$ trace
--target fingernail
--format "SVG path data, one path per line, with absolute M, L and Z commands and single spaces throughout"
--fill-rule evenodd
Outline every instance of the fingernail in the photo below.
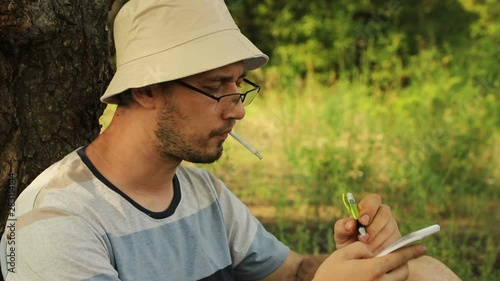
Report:
M 350 220 L 345 224 L 345 230 L 349 232 L 350 232 L 355 228 L 355 224 L 354 221 Z
M 363 215 L 359 220 L 361 224 L 365 225 L 366 226 L 368 225 L 370 221 L 370 217 L 367 215 Z
M 361 235 L 361 233 L 358 237 L 359 241 L 366 243 L 367 243 L 369 239 L 369 235 L 367 232 L 365 235 Z

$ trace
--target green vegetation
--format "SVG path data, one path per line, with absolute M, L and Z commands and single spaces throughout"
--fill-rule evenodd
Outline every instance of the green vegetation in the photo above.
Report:
M 418 83 L 383 98 L 372 94 L 374 88 L 361 84 L 339 81 L 334 87 L 322 87 L 315 83 L 307 82 L 303 89 L 292 92 L 269 90 L 247 110 L 247 118 L 239 123 L 236 130 L 256 146 L 265 157 L 259 160 L 234 141 L 228 140 L 226 152 L 219 162 L 208 167 L 221 177 L 236 194 L 253 209 L 260 210 L 264 206 L 273 206 L 272 212 L 257 213 L 278 236 L 301 252 L 327 252 L 333 249 L 329 232 L 335 220 L 346 215 L 341 200 L 341 192 L 352 191 L 360 198 L 368 193 L 380 193 L 392 209 L 399 222 L 403 234 L 434 223 L 442 225 L 441 233 L 425 240 L 431 254 L 441 259 L 454 269 L 464 280 L 499 280 L 499 248 L 494 246 L 500 242 L 500 214 L 496 211 L 500 205 L 500 128 L 493 126 L 494 116 L 498 114 L 498 99 L 490 95 L 483 97 L 470 93 L 480 90 L 469 84 L 454 87 L 445 71 L 433 75 L 423 84 Z M 439 59 L 426 60 L 426 67 L 441 63 Z
M 334 248 L 332 231 L 334 221 L 347 215 L 341 201 L 341 193 L 352 190 L 359 199 L 369 193 L 379 193 L 392 208 L 403 234 L 434 223 L 442 225 L 441 232 L 423 241 L 431 254 L 446 263 L 464 280 L 500 280 L 500 168 L 500 93 L 499 89 L 500 57 L 500 6 L 497 0 L 460 0 L 378 1 L 320 0 L 310 1 L 288 0 L 227 0 L 228 4 L 243 31 L 271 57 L 270 65 L 249 75 L 263 86 L 262 94 L 247 110 L 247 117 L 237 125 L 236 131 L 254 145 L 265 157 L 259 160 L 235 141 L 228 140 L 223 157 L 215 164 L 204 166 L 223 179 L 226 183 L 278 237 L 300 252 L 319 253 L 331 252 Z

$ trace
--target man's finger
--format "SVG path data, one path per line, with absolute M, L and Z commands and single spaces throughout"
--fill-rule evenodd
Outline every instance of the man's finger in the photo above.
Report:
M 406 264 L 410 260 L 425 254 L 426 250 L 425 246 L 421 245 L 415 245 L 411 246 L 405 247 L 398 250 L 385 256 L 376 259 L 381 259 L 385 258 L 384 262 L 381 265 L 380 269 L 384 272 L 388 272 L 396 269 Z
M 334 227 L 334 231 L 335 235 L 334 234 L 335 241 L 337 245 L 346 243 L 346 242 L 355 240 L 355 239 L 357 235 L 356 224 L 356 220 L 354 220 L 351 216 L 350 218 L 340 219 L 335 223 Z
M 359 220 L 363 225 L 367 226 L 370 224 L 372 220 L 375 216 L 382 203 L 382 199 L 379 195 L 375 194 L 370 194 L 365 197 L 359 202 L 359 210 L 360 208 L 359 215 L 360 216 Z
M 368 248 L 364 243 L 358 241 L 348 245 L 340 250 L 338 250 L 335 252 L 341 255 L 343 259 L 347 260 L 356 259 L 365 259 L 373 257 L 374 254 Z

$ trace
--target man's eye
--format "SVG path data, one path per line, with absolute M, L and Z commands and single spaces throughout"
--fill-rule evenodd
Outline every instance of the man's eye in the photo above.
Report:
M 212 94 L 214 94 L 218 92 L 219 91 L 219 87 L 205 87 L 206 91 Z

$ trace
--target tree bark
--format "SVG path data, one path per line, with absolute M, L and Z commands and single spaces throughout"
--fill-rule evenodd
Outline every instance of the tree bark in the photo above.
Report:
M 99 132 L 98 118 L 105 107 L 98 101 L 113 74 L 110 62 L 111 45 L 107 29 L 108 15 L 113 0 L 76 1 L 62 0 L 0 0 L 0 201 L 1 219 L 0 232 L 4 229 L 8 209 L 9 173 L 12 167 L 18 194 L 42 171 L 71 151 L 95 138 Z

